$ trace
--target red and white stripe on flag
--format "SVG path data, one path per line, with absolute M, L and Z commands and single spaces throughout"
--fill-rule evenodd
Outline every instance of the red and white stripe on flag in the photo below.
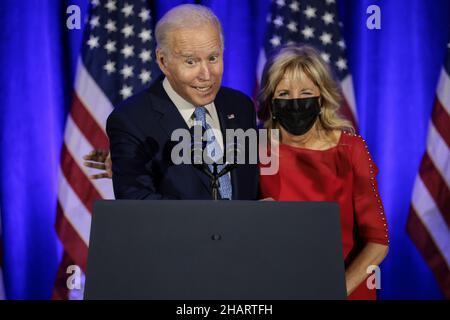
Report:
M 71 108 L 66 124 L 59 176 L 59 187 L 57 209 L 56 229 L 64 248 L 62 261 L 55 285 L 53 299 L 82 298 L 83 290 L 67 290 L 66 280 L 70 277 L 66 273 L 68 265 L 77 265 L 85 273 L 86 268 L 93 201 L 101 199 L 113 199 L 112 179 L 91 180 L 89 176 L 93 174 L 92 169 L 83 166 L 83 156 L 95 149 L 109 149 L 108 139 L 105 130 L 107 118 L 115 106 L 132 95 L 145 89 L 159 74 L 153 55 L 154 41 L 151 12 L 148 1 L 137 1 L 133 2 L 101 0 L 90 0 L 89 16 L 85 27 L 82 48 L 80 52 Z M 84 273 L 80 279 L 83 288 Z
M 113 109 L 110 102 L 86 70 L 80 58 L 78 68 L 71 110 L 66 123 L 59 176 L 59 189 L 58 196 L 56 229 L 64 248 L 64 254 L 53 298 L 65 299 L 70 296 L 65 283 L 66 276 L 65 272 L 68 265 L 78 265 L 85 273 L 93 202 L 100 199 L 114 199 L 111 179 L 92 180 L 88 178 L 93 172 L 83 165 L 83 156 L 96 148 L 109 149 L 107 136 L 105 132 L 106 118 Z
M 356 131 L 358 128 L 358 120 L 356 106 L 354 93 L 352 76 L 349 73 L 340 83 L 343 95 L 343 99 L 341 108 L 341 112 L 343 116 L 347 119 L 351 121 Z
M 410 212 L 407 224 L 408 233 L 434 274 L 441 289 L 445 296 L 450 300 L 450 169 L 450 77 L 444 67 L 440 76 L 435 102 L 429 127 L 426 150 L 421 163 L 414 187 Z

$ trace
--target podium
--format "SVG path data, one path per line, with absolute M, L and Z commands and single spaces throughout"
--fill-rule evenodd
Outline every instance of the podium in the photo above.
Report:
M 175 201 L 155 200 L 101 200 L 94 204 L 86 278 L 85 299 L 139 299 L 172 300 L 281 300 L 316 299 L 346 299 L 344 265 L 338 204 L 333 202 L 304 202 L 183 200 Z

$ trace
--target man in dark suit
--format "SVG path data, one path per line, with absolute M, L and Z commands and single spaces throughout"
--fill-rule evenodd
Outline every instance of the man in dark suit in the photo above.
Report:
M 117 199 L 211 199 L 212 190 L 208 176 L 190 164 L 175 165 L 171 158 L 171 151 L 176 142 L 170 140 L 172 132 L 177 129 L 191 129 L 195 120 L 213 131 L 212 141 L 216 141 L 219 150 L 224 150 L 225 129 L 256 129 L 256 117 L 253 105 L 250 99 L 242 93 L 228 88 L 221 87 L 223 68 L 223 38 L 220 23 L 215 15 L 206 7 L 195 5 L 181 5 L 168 12 L 157 24 L 156 31 L 157 48 L 156 53 L 157 61 L 165 77 L 162 81 L 157 81 L 147 90 L 127 100 L 113 111 L 107 120 L 107 131 L 110 141 L 114 192 Z M 220 198 L 234 200 L 257 199 L 258 185 L 258 164 L 243 164 L 220 179 Z

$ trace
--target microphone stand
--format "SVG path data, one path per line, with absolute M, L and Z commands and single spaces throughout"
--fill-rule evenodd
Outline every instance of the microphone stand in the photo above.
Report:
M 218 172 L 218 165 L 219 164 L 215 163 L 212 164 L 213 168 L 213 172 L 211 172 L 208 165 L 204 163 L 200 165 L 196 165 L 196 167 L 202 170 L 210 179 L 211 180 L 210 185 L 212 189 L 212 200 L 219 200 L 219 189 L 220 185 L 219 180 L 220 176 Z
M 214 162 L 215 163 L 212 163 L 213 168 L 213 172 L 211 172 L 208 165 L 204 163 L 200 165 L 196 165 L 196 167 L 200 169 L 211 179 L 211 183 L 210 183 L 212 190 L 212 200 L 219 200 L 219 189 L 220 185 L 219 178 L 231 171 L 237 165 L 233 165 L 227 164 L 219 173 L 218 170 L 218 164 Z
M 209 166 L 205 162 L 197 163 L 194 158 L 196 158 L 195 153 L 199 152 L 203 154 L 204 147 L 202 143 L 202 136 L 197 136 L 194 131 L 192 135 L 194 138 L 194 142 L 191 146 L 191 156 L 193 160 L 194 165 L 197 169 L 202 171 L 209 177 L 211 181 L 210 185 L 212 190 L 212 200 L 219 200 L 219 189 L 220 185 L 219 178 L 228 173 L 237 166 L 235 164 L 225 164 L 224 168 L 218 173 L 218 166 L 220 165 L 213 161 L 212 161 L 212 172 L 210 171 Z M 225 160 L 225 155 L 222 159 Z

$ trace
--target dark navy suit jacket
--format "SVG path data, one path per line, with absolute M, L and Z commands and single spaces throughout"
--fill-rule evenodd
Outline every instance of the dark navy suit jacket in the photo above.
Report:
M 110 114 L 107 121 L 107 132 L 110 142 L 110 146 L 113 168 L 113 186 L 116 199 L 211 199 L 212 195 L 209 178 L 205 174 L 190 164 L 175 165 L 171 160 L 172 147 L 178 143 L 171 141 L 171 135 L 174 130 L 180 128 L 188 129 L 187 125 L 176 107 L 165 92 L 161 81 L 158 81 L 147 90 L 127 100 Z M 223 87 L 219 91 L 214 102 L 219 117 L 222 133 L 225 139 L 225 129 L 245 129 L 256 128 L 256 117 L 253 102 L 241 92 Z M 258 193 L 258 179 L 259 173 L 257 164 L 242 164 L 231 172 L 232 188 L 232 200 L 250 200 L 257 199 Z

